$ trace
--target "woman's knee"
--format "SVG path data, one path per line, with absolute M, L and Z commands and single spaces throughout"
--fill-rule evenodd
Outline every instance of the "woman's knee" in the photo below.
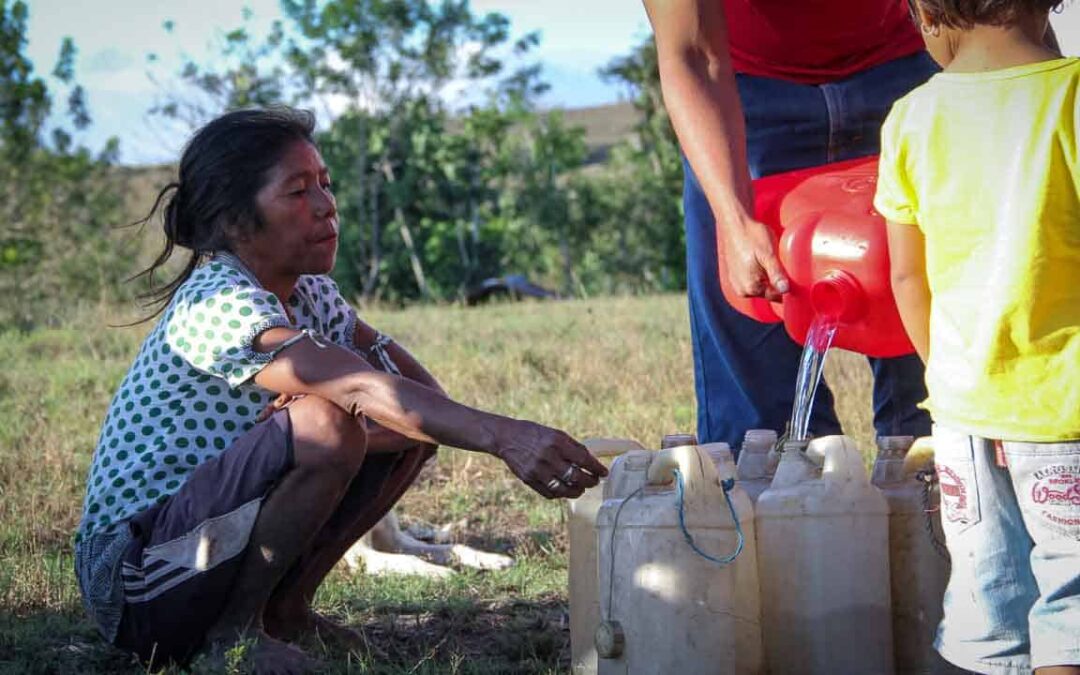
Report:
M 291 422 L 295 463 L 300 466 L 324 466 L 354 473 L 360 468 L 366 454 L 367 436 L 364 421 L 358 420 L 330 401 L 316 396 L 309 395 L 291 403 L 288 407 Z

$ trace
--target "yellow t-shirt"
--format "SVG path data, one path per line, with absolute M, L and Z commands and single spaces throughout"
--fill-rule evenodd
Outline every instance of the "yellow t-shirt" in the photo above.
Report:
M 982 437 L 1035 442 L 1080 439 L 1080 163 L 1078 157 L 1080 59 L 1066 58 L 984 73 L 939 73 L 895 104 L 884 125 L 875 208 L 889 221 L 918 226 L 925 237 L 927 274 L 931 295 L 927 380 L 929 409 L 935 421 Z

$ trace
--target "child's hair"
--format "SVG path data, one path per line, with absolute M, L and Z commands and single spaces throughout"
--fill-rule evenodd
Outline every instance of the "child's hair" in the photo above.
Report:
M 967 30 L 977 25 L 989 25 L 998 26 L 1007 25 L 1027 15 L 1041 13 L 1047 13 L 1064 5 L 1064 0 L 908 0 L 914 16 L 917 4 L 929 15 L 932 24 L 955 29 Z

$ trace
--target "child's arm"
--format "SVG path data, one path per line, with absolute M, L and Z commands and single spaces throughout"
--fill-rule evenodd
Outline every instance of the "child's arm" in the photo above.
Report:
M 923 362 L 927 362 L 929 343 L 928 331 L 931 298 L 926 276 L 924 236 L 916 226 L 889 221 L 887 228 L 891 273 L 891 285 L 902 322 L 910 339 Z

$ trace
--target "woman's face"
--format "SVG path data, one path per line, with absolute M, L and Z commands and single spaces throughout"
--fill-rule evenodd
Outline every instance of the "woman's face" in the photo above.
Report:
M 304 274 L 326 274 L 333 268 L 336 257 L 339 225 L 335 199 L 332 193 L 328 171 L 317 149 L 306 141 L 298 140 L 288 148 L 278 163 L 269 171 L 266 183 L 256 195 L 256 206 L 264 227 L 248 237 L 244 243 L 247 255 L 263 273 L 280 278 L 294 277 Z

